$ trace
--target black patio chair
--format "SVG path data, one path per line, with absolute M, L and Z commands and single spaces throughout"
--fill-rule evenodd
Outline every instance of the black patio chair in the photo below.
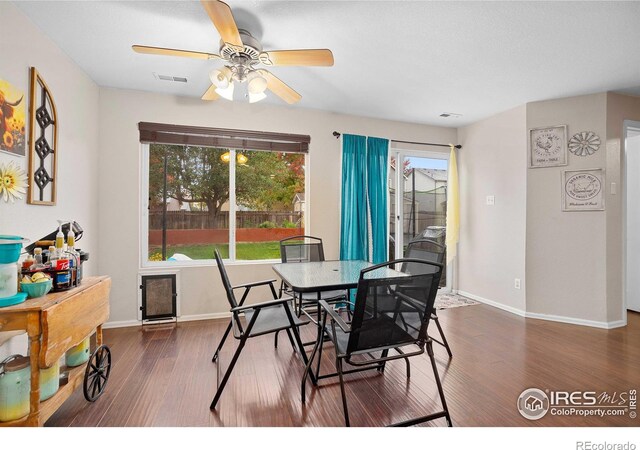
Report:
M 443 390 L 436 366 L 432 343 L 427 332 L 443 267 L 442 264 L 411 258 L 406 258 L 387 262 L 362 270 L 359 278 L 354 311 L 351 323 L 347 324 L 340 315 L 325 301 L 319 302 L 323 310 L 321 325 L 329 336 L 335 347 L 337 373 L 322 375 L 317 379 L 335 376 L 339 377 L 345 421 L 346 427 L 350 425 L 343 375 L 373 368 L 382 369 L 387 361 L 399 359 L 407 359 L 424 353 L 426 349 L 430 359 L 443 410 L 396 424 L 392 426 L 408 426 L 444 417 L 448 426 L 452 425 Z M 427 266 L 416 274 L 405 273 L 405 276 L 381 277 L 376 274 L 377 270 L 395 267 L 396 263 Z M 305 403 L 306 393 L 306 379 L 318 348 L 322 348 L 318 339 L 303 375 L 302 384 L 302 402 Z M 343 370 L 343 362 L 356 368 L 348 370 Z M 388 350 L 395 350 L 399 354 L 390 356 Z M 392 309 L 387 308 L 390 303 L 396 306 Z M 326 321 L 328 316 L 331 320 L 328 327 Z M 379 357 L 373 356 L 379 352 Z
M 280 250 L 282 263 L 317 262 L 325 261 L 322 239 L 312 236 L 300 235 L 287 238 L 280 241 Z M 317 305 L 318 297 L 318 293 L 314 292 L 299 294 L 292 291 L 282 281 L 280 289 L 280 295 L 285 293 L 294 297 L 295 301 L 297 315 L 300 315 L 305 305 Z M 343 290 L 333 290 L 320 292 L 320 299 L 330 302 L 347 302 L 347 293 Z
M 444 264 L 446 252 L 446 247 L 432 240 L 426 239 L 417 239 L 409 243 L 405 251 L 405 258 L 413 258 Z M 445 347 L 450 359 L 453 355 L 448 342 L 445 336 L 437 315 L 437 311 L 434 307 L 431 317 L 437 327 L 441 340 L 436 339 L 432 337 L 433 341 Z M 409 263 L 402 266 L 401 271 L 414 274 L 416 270 L 434 270 L 420 265 L 416 265 Z
M 269 280 L 235 286 L 231 285 L 219 252 L 216 248 L 215 257 L 227 298 L 231 308 L 232 318 L 214 355 L 212 361 L 216 361 L 220 351 L 229 333 L 233 328 L 233 334 L 240 342 L 224 375 L 218 387 L 210 408 L 214 409 L 220 397 L 243 348 L 249 338 L 277 332 L 282 330 L 286 330 L 293 348 L 302 358 L 305 365 L 308 361 L 298 331 L 298 327 L 310 322 L 299 318 L 292 313 L 289 304 L 292 300 L 291 298 L 278 298 L 276 291 L 273 284 L 276 280 Z M 251 288 L 262 285 L 269 285 L 273 296 L 273 300 L 245 306 L 243 304 Z M 241 301 L 237 302 L 234 292 L 234 289 L 245 288 Z M 242 324 L 240 316 L 243 312 L 247 325 Z M 311 373 L 314 384 L 315 379 Z

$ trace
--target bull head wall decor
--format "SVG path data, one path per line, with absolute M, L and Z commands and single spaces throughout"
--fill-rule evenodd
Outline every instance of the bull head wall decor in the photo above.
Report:
M 36 69 L 32 67 L 30 73 L 30 123 L 29 146 L 30 150 L 29 171 L 29 189 L 27 201 L 30 204 L 51 206 L 56 204 L 57 173 L 57 163 L 58 147 L 57 142 L 58 120 L 55 104 L 49 88 Z
M 0 150 L 7 152 L 14 155 L 25 156 L 25 120 L 24 95 L 7 81 L 0 80 Z

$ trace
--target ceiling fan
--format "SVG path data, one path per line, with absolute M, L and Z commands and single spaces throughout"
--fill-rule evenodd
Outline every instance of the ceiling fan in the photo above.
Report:
M 265 90 L 268 89 L 288 103 L 293 104 L 301 99 L 301 95 L 266 69 L 255 67 L 261 64 L 267 66 L 334 66 L 332 50 L 326 49 L 287 50 L 264 51 L 259 41 L 246 30 L 238 29 L 229 6 L 224 2 L 216 0 L 200 0 L 203 6 L 221 37 L 219 54 L 139 45 L 133 45 L 132 49 L 137 53 L 185 57 L 208 60 L 219 59 L 226 63 L 222 68 L 214 69 L 210 74 L 212 84 L 202 96 L 202 100 L 217 100 L 220 96 L 233 101 L 234 82 L 247 84 L 249 102 L 253 103 L 266 98 Z

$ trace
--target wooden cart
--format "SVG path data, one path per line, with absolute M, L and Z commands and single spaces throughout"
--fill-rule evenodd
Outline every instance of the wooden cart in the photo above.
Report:
M 64 292 L 54 293 L 13 306 L 0 308 L 0 331 L 26 330 L 29 341 L 29 352 L 31 371 L 30 414 L 25 417 L 9 422 L 0 422 L 0 426 L 42 426 L 73 392 L 78 387 L 84 383 L 85 397 L 87 397 L 87 377 L 103 378 L 99 394 L 104 390 L 111 363 L 111 358 L 108 347 L 102 345 L 102 325 L 109 318 L 109 297 L 111 281 L 108 276 L 85 278 L 80 286 Z M 40 402 L 40 368 L 48 368 L 55 364 L 67 350 L 79 344 L 88 336 L 96 331 L 96 348 L 88 362 L 73 368 L 61 367 L 61 373 L 65 370 L 68 374 L 68 380 L 50 399 Z M 93 400 L 99 396 L 93 391 L 87 399 Z M 106 373 L 90 373 L 98 367 Z

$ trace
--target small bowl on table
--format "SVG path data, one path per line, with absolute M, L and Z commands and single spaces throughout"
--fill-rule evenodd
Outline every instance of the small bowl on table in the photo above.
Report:
M 53 284 L 51 279 L 44 282 L 25 283 L 23 281 L 21 284 L 21 290 L 28 295 L 29 298 L 38 298 L 43 296 L 50 292 L 52 288 Z

